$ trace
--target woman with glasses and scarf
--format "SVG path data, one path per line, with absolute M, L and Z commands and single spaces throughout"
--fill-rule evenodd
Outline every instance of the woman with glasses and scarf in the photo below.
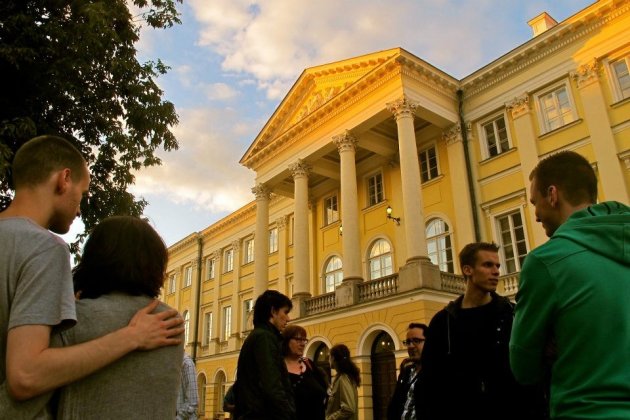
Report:
M 327 382 L 323 373 L 320 369 L 316 367 L 312 361 L 304 356 L 305 347 L 308 341 L 305 329 L 297 325 L 288 325 L 283 332 L 283 336 L 282 351 L 292 385 L 296 408 L 296 418 L 302 420 L 324 420 L 325 416 L 325 408 L 327 393 Z

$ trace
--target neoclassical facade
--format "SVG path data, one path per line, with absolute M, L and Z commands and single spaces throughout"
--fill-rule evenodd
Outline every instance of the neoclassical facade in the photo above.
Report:
M 518 289 L 518 272 L 528 252 L 547 240 L 529 202 L 529 174 L 540 158 L 561 150 L 575 150 L 591 161 L 599 180 L 599 200 L 630 201 L 630 0 L 600 0 L 559 24 L 544 13 L 530 21 L 535 37 L 460 81 L 399 47 L 304 70 L 239 162 L 257 173 L 252 202 L 200 232 L 192 233 L 171 247 L 167 281 L 162 299 L 182 312 L 187 324 L 186 345 L 197 364 L 202 411 L 208 419 L 222 415 L 222 395 L 237 376 L 236 365 L 240 346 L 251 329 L 251 309 L 256 296 L 269 287 L 287 294 L 293 300 L 292 320 L 308 330 L 307 355 L 326 369 L 328 349 L 337 342 L 347 344 L 363 374 L 359 405 L 361 419 L 381 419 L 394 385 L 397 366 L 406 353 L 401 341 L 409 322 L 428 322 L 433 314 L 464 289 L 456 254 L 466 243 L 481 240 L 499 243 L 503 275 L 498 292 L 512 297 Z

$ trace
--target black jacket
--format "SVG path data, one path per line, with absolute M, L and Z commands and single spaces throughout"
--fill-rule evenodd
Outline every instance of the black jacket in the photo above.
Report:
M 493 293 L 491 302 L 478 308 L 462 309 L 463 295 L 435 315 L 430 323 L 422 356 L 422 367 L 420 382 L 422 403 L 418 417 L 424 420 L 462 418 L 505 419 L 522 419 L 533 420 L 545 418 L 543 393 L 536 389 L 519 385 L 514 378 L 509 365 L 509 346 L 513 317 L 513 304 L 506 298 Z
M 394 393 L 388 406 L 387 415 L 387 420 L 400 420 L 407 400 L 410 386 L 410 378 L 415 370 L 413 363 L 408 361 L 401 368 Z M 414 398 L 416 413 L 418 412 L 420 399 L 420 388 L 417 383 L 414 387 Z M 416 383 L 419 378 L 416 378 Z
M 256 326 L 246 339 L 241 349 L 238 361 L 238 375 L 234 390 L 236 399 L 235 418 L 240 419 L 255 419 L 292 420 L 296 418 L 292 389 L 285 363 L 281 353 L 280 345 L 282 337 L 277 329 L 269 323 Z

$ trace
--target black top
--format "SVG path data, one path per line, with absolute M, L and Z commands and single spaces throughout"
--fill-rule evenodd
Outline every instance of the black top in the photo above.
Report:
M 302 420 L 323 420 L 325 417 L 325 406 L 327 394 L 327 388 L 320 372 L 312 370 L 307 364 L 305 371 L 301 374 L 288 373 L 293 387 L 296 409 L 297 419 Z

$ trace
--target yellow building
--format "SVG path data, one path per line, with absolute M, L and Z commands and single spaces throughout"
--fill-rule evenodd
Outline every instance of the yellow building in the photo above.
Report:
M 307 355 L 325 367 L 328 349 L 335 343 L 347 344 L 362 373 L 359 403 L 361 419 L 380 419 L 393 389 L 397 365 L 407 355 L 400 341 L 409 322 L 428 322 L 434 313 L 464 289 L 456 254 L 467 243 L 478 240 L 500 243 L 503 275 L 498 292 L 512 296 L 517 290 L 518 273 L 526 253 L 547 240 L 528 202 L 529 174 L 540 158 L 560 150 L 573 149 L 587 157 L 599 175 L 600 200 L 630 201 L 630 0 L 600 0 L 559 24 L 545 13 L 529 21 L 535 37 L 460 81 L 399 47 L 304 70 L 239 162 L 256 172 L 255 200 L 201 232 L 193 233 L 171 247 L 164 302 L 179 309 L 187 321 L 187 351 L 196 359 L 201 399 L 200 410 L 208 419 L 222 415 L 222 394 L 235 379 L 238 351 L 251 326 L 252 301 L 266 288 L 278 289 L 293 299 L 292 319 L 308 331 Z

